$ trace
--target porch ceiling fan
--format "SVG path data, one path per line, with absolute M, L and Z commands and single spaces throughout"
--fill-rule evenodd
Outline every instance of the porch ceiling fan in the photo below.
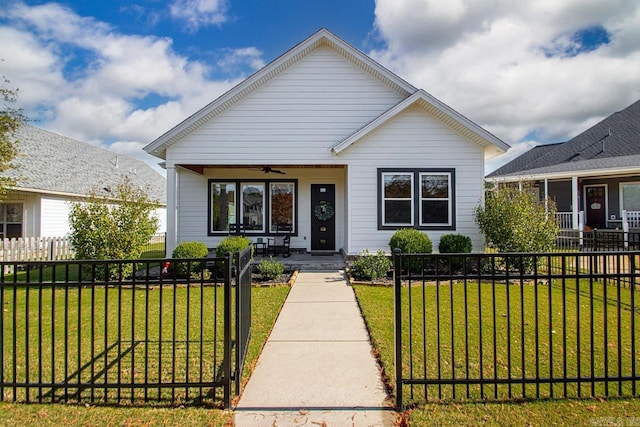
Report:
M 287 173 L 280 170 L 271 168 L 270 166 L 263 166 L 265 167 L 257 168 L 253 168 L 249 169 L 252 170 L 261 171 L 265 173 L 270 173 L 285 174 Z

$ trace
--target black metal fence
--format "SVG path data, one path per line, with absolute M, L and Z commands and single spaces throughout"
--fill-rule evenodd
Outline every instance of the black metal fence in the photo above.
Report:
M 247 318 L 250 324 L 250 303 L 247 307 L 246 264 L 246 252 L 236 255 L 235 268 L 231 257 L 199 259 L 163 259 L 127 261 L 77 261 L 13 263 L 10 268 L 0 270 L 0 394 L 3 401 L 26 402 L 100 402 L 111 403 L 132 402 L 188 403 L 230 407 L 232 382 L 238 387 L 240 379 L 238 374 L 244 354 L 235 347 L 248 338 Z M 234 335 L 240 324 L 243 331 L 240 339 Z M 4 271 L 17 271 L 10 275 Z
M 157 233 L 152 236 L 147 244 L 143 250 L 140 258 L 164 258 L 166 250 L 166 233 Z
M 640 250 L 640 232 L 636 231 L 627 231 L 611 229 L 595 229 L 586 231 L 568 230 L 561 230 L 556 243 L 556 247 L 561 250 L 573 250 L 577 249 L 591 251 L 609 251 Z
M 640 333 L 640 252 L 581 252 L 542 254 L 462 254 L 420 255 L 394 254 L 395 286 L 395 369 L 397 406 L 430 401 L 453 400 L 473 401 L 601 396 L 638 396 L 639 385 Z

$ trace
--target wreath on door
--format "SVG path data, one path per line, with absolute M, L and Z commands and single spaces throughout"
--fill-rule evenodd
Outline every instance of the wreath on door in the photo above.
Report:
M 317 219 L 321 221 L 326 221 L 330 219 L 334 216 L 334 209 L 331 203 L 327 201 L 322 201 L 314 207 L 314 214 Z

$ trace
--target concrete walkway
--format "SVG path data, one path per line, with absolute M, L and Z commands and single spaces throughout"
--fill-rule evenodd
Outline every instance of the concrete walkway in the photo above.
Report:
M 394 424 L 395 416 L 381 381 L 376 361 L 372 354 L 367 331 L 353 292 L 343 271 L 304 271 L 299 273 L 260 357 L 255 370 L 248 382 L 236 408 L 235 426 L 260 426 L 390 426 Z

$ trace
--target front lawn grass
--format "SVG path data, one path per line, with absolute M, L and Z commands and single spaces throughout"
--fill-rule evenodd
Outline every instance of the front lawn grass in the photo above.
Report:
M 623 374 L 628 374 L 632 363 L 630 319 L 634 319 L 636 341 L 640 335 L 640 313 L 631 314 L 628 305 L 631 289 L 623 289 L 619 300 L 614 286 L 604 288 L 601 283 L 576 283 L 567 281 L 564 285 L 566 298 L 562 298 L 562 284 L 527 286 L 496 284 L 494 304 L 491 285 L 483 285 L 479 304 L 477 284 L 468 284 L 466 291 L 463 284 L 403 288 L 403 364 L 404 376 L 437 378 L 439 371 L 442 378 L 502 377 L 521 378 L 523 369 L 527 378 L 537 371 L 541 377 L 581 374 L 588 375 L 592 364 L 595 373 L 612 372 L 618 368 L 618 354 L 621 358 Z M 404 387 L 404 403 L 414 408 L 410 420 L 417 425 L 458 424 L 565 424 L 576 421 L 584 423 L 597 417 L 619 417 L 640 416 L 640 402 L 636 399 L 605 400 L 599 399 L 567 400 L 543 399 L 550 397 L 550 385 L 521 384 L 471 387 L 443 385 Z M 395 390 L 394 368 L 393 287 L 353 285 L 382 366 L 388 377 L 391 389 Z M 541 396 L 542 400 L 511 403 L 508 394 L 512 392 L 515 401 L 525 390 L 527 399 Z M 593 386 L 585 383 L 580 390 L 582 397 L 589 396 Z M 608 392 L 600 382 L 592 389 L 603 397 Z M 410 311 L 413 333 L 409 339 L 406 322 Z M 563 385 L 554 385 L 554 397 L 563 396 Z M 577 395 L 577 385 L 568 384 L 568 396 Z M 617 394 L 619 383 L 613 383 L 609 389 L 612 396 Z M 630 395 L 629 383 L 622 386 L 623 395 Z M 622 328 L 618 327 L 618 305 L 621 309 Z M 541 358 L 536 366 L 535 354 L 536 345 Z M 635 344 L 635 358 L 640 357 L 640 347 Z M 579 330 L 581 343 L 578 351 L 576 334 Z M 592 359 L 590 355 L 592 342 L 596 352 Z M 579 369 L 575 361 L 579 352 L 581 359 Z M 566 318 L 567 330 L 563 329 L 561 319 Z M 533 304 L 536 297 L 538 302 L 536 316 Z M 478 327 L 478 317 L 482 318 L 482 328 Z M 411 360 L 408 356 L 410 347 L 414 355 Z M 567 353 L 566 368 L 562 356 Z M 425 402 L 449 402 L 432 405 Z M 482 348 L 482 364 L 478 356 Z M 607 304 L 602 303 L 606 292 Z M 635 301 L 640 301 L 636 290 Z M 496 403 L 484 403 L 485 399 Z
M 131 407 L 125 398 L 121 406 L 86 405 L 82 401 L 78 404 L 38 404 L 0 403 L 0 425 L 29 423 L 60 425 L 223 425 L 231 419 L 230 413 L 219 408 L 219 404 L 209 408 L 193 406 L 194 402 L 184 401 L 182 407 L 156 407 L 152 401 L 141 407 L 138 401 Z M 250 342 L 243 376 L 245 381 L 252 369 L 289 291 L 289 286 L 253 287 L 252 292 L 252 337 Z M 56 315 L 53 325 L 49 322 L 43 327 L 30 327 L 28 331 L 32 344 L 41 333 L 44 344 L 42 352 L 47 354 L 40 366 L 32 354 L 28 359 L 22 354 L 17 356 L 21 362 L 18 371 L 25 371 L 25 360 L 30 360 L 30 378 L 37 378 L 40 368 L 45 374 L 52 371 L 51 355 L 56 378 L 64 377 L 64 366 L 69 370 L 77 365 L 77 356 L 70 356 L 70 360 L 62 361 L 64 342 L 64 332 L 58 329 L 65 324 Z M 115 307 L 120 300 L 124 306 L 134 296 L 130 288 L 118 297 L 118 289 L 101 290 L 97 289 L 93 294 L 85 288 L 79 304 L 86 311 L 91 311 L 90 301 L 96 301 L 94 308 L 104 307 L 106 293 L 107 307 Z M 183 326 L 187 307 L 191 303 L 190 316 L 197 326 L 200 321 L 198 304 L 193 291 L 186 300 L 187 288 L 177 288 L 175 294 L 172 289 L 163 290 L 163 305 L 170 301 L 183 302 L 176 311 L 176 324 Z M 94 338 L 99 337 L 92 348 L 90 343 L 82 352 L 90 352 L 95 355 L 102 354 L 100 344 L 105 326 L 109 337 L 117 335 L 118 316 L 112 313 L 93 327 Z M 149 371 L 158 372 L 159 367 L 162 375 L 183 375 L 187 364 L 184 360 L 184 352 L 187 347 L 191 348 L 191 359 L 198 354 L 198 347 L 187 346 L 177 349 L 178 361 L 174 369 L 170 363 L 152 367 Z M 129 352 L 111 368 L 120 367 L 120 373 L 113 369 L 107 369 L 107 373 L 120 376 L 125 381 L 131 364 L 129 360 L 135 352 Z M 5 292 L 5 307 L 4 326 L 9 328 L 12 321 L 12 305 L 13 291 Z M 155 289 L 149 297 L 150 318 L 156 317 L 160 305 L 156 305 L 159 290 Z M 163 331 L 173 335 L 173 316 L 164 308 Z M 12 367 L 8 365 L 8 352 L 12 351 L 12 344 L 5 342 L 4 346 L 5 356 L 4 376 L 11 374 Z M 137 310 L 147 307 L 145 294 L 139 290 L 135 293 Z M 40 304 L 39 290 L 31 290 L 28 304 L 34 308 Z M 19 334 L 17 351 L 22 352 L 27 333 L 23 327 L 18 327 Z M 121 339 L 126 339 L 131 323 L 120 319 Z M 91 336 L 90 324 L 80 323 L 85 332 L 79 335 L 81 340 L 88 340 Z M 26 290 L 17 291 L 17 299 L 26 306 Z M 42 294 L 42 305 L 46 307 L 51 290 L 46 288 Z M 214 320 L 212 307 L 205 307 L 204 316 L 210 320 Z M 56 307 L 61 307 L 65 296 L 57 294 L 54 298 Z M 200 360 L 189 364 L 192 374 L 197 374 Z M 212 292 L 221 291 L 219 287 L 204 288 L 205 295 Z M 163 357 L 169 360 L 174 349 L 166 348 Z M 196 326 L 190 333 L 192 339 L 201 332 Z M 221 331 L 222 317 L 218 316 L 216 330 Z M 135 360 L 143 361 L 143 353 L 135 353 Z M 135 375 L 139 375 L 142 364 L 137 361 Z M 53 340 L 56 349 L 54 353 L 47 350 Z M 213 360 L 204 360 L 205 367 L 212 367 Z M 51 309 L 46 309 L 45 319 L 51 318 Z M 137 321 L 143 321 L 144 315 L 136 314 Z M 176 391 L 178 398 L 174 406 L 180 403 L 180 391 Z M 77 325 L 77 316 L 68 323 Z M 143 350 L 146 346 L 142 341 L 138 346 Z M 73 335 L 72 343 L 78 339 L 78 335 Z M 101 370 L 96 368 L 93 374 L 97 375 Z M 30 399 L 35 400 L 38 395 L 32 394 Z M 108 354 L 96 359 L 107 359 Z M 71 297 L 76 308 L 78 302 Z M 177 330 L 178 336 L 186 332 Z M 140 342 L 144 337 L 136 337 Z M 98 388 L 96 394 L 102 393 Z

